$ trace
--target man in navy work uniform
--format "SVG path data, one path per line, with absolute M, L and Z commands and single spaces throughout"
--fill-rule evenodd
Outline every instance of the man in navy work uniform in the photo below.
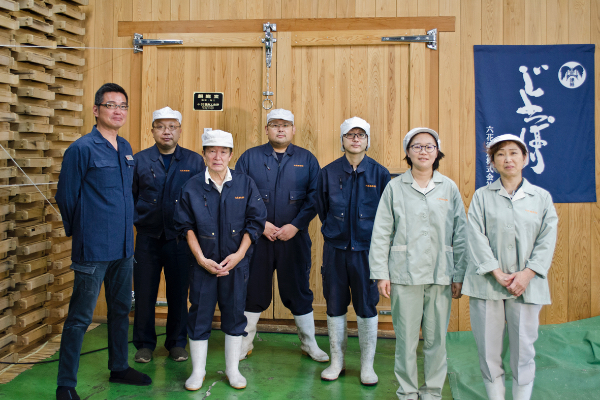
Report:
M 55 198 L 60 210 L 67 236 L 72 236 L 72 268 L 75 272 L 75 280 L 67 318 L 64 325 L 61 341 L 56 396 L 58 400 L 79 398 L 75 390 L 80 355 L 84 334 L 92 320 L 93 313 L 101 287 L 104 281 L 108 315 L 108 337 L 110 382 L 148 386 L 152 381 L 150 377 L 129 367 L 128 362 L 128 336 L 133 264 L 133 224 L 134 204 L 131 190 L 134 166 L 131 145 L 123 138 L 118 136 L 119 129 L 125 124 L 128 107 L 128 98 L 124 89 L 117 84 L 107 83 L 96 92 L 93 110 L 97 123 L 90 133 L 75 141 L 65 152 Z
M 263 145 L 252 148 L 243 153 L 236 164 L 236 170 L 248 174 L 256 183 L 267 209 L 268 215 L 264 233 L 256 243 L 256 247 L 250 266 L 250 276 L 247 289 L 246 312 L 248 323 L 245 331 L 249 333 L 242 341 L 241 359 L 245 359 L 252 351 L 256 327 L 261 312 L 269 307 L 272 297 L 272 281 L 273 271 L 277 268 L 279 292 L 283 303 L 293 314 L 298 330 L 302 351 L 316 361 L 327 362 L 330 358 L 318 346 L 315 340 L 315 331 L 312 305 L 313 294 L 309 286 L 309 279 L 311 264 L 311 242 L 308 231 L 309 222 L 317 215 L 315 210 L 317 178 L 319 171 L 318 160 L 308 151 L 291 143 L 296 131 L 294 124 L 294 116 L 290 111 L 282 109 L 274 109 L 267 116 L 267 125 L 265 129 L 269 142 Z
M 221 314 L 221 329 L 225 334 L 225 376 L 234 389 L 244 389 L 248 383 L 238 370 L 242 338 L 245 333 L 246 319 L 244 312 L 252 244 L 261 236 L 267 216 L 267 212 L 255 183 L 247 175 L 230 170 L 228 166 L 233 154 L 233 137 L 229 132 L 214 130 L 202 134 L 203 154 L 206 166 L 205 172 L 190 179 L 183 187 L 174 213 L 175 227 L 186 240 L 195 259 L 190 271 L 190 310 L 188 318 L 188 331 L 193 372 L 185 383 L 185 388 L 191 391 L 200 390 L 206 375 L 206 364 L 208 345 L 215 308 L 218 303 Z
M 331 365 L 321 373 L 321 378 L 328 381 L 335 380 L 345 368 L 344 355 L 347 339 L 346 313 L 351 300 L 357 316 L 358 333 L 361 352 L 361 383 L 365 385 L 375 385 L 379 380 L 373 369 L 378 327 L 378 320 L 376 306 L 379 300 L 379 295 L 376 281 L 370 280 L 369 251 L 373 225 L 380 198 L 390 178 L 390 172 L 374 160 L 365 155 L 370 145 L 370 125 L 362 118 L 354 117 L 343 122 L 340 127 L 341 148 L 345 154 L 322 169 L 318 181 L 318 213 L 322 223 L 322 233 L 324 238 L 322 274 L 324 295 L 327 305 L 327 322 L 330 341 Z
M 204 161 L 198 153 L 180 147 L 178 143 L 181 133 L 182 114 L 168 107 L 153 112 L 152 133 L 156 145 L 137 153 L 134 157 L 133 195 L 135 207 L 134 222 L 137 230 L 134 271 L 135 312 L 133 334 L 133 342 L 137 350 L 134 361 L 144 363 L 150 361 L 157 342 L 155 327 L 155 305 L 162 271 L 164 266 L 168 312 L 166 330 L 165 347 L 174 361 L 184 361 L 189 358 L 185 348 L 187 341 L 187 302 L 189 266 L 191 261 L 189 247 L 185 241 L 177 241 L 178 232 L 174 229 L 173 215 L 175 206 L 183 184 L 191 177 L 204 170 Z

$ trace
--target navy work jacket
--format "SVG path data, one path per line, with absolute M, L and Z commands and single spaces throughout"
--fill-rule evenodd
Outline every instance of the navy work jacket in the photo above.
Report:
M 188 231 L 193 230 L 197 238 L 204 256 L 218 263 L 229 255 L 238 251 L 243 236 L 247 231 L 253 244 L 262 234 L 265 227 L 267 212 L 259 192 L 253 180 L 245 174 L 232 172 L 232 180 L 224 183 L 221 194 L 211 183 L 206 184 L 204 174 L 198 174 L 186 182 L 183 187 L 174 212 L 175 228 L 184 239 Z M 245 258 L 249 259 L 252 251 L 248 251 Z
M 131 189 L 133 177 L 134 161 L 130 144 L 123 137 L 117 136 L 118 151 L 108 142 L 94 126 L 90 133 L 80 138 L 68 147 L 64 155 L 55 199 L 59 207 L 67 236 L 72 236 L 72 258 L 73 262 L 100 261 L 111 261 L 133 256 L 133 219 L 134 207 Z
M 169 169 L 165 170 L 164 163 L 156 143 L 155 145 L 138 153 L 134 157 L 135 162 L 133 182 L 133 195 L 135 207 L 134 223 L 139 234 L 159 239 L 164 232 L 166 240 L 172 240 L 177 238 L 178 234 L 174 227 L 173 218 L 174 209 L 182 187 L 192 176 L 204 171 L 204 160 L 198 153 L 181 147 L 177 145 L 172 157 Z
M 308 150 L 290 144 L 287 148 L 280 165 L 271 143 L 262 145 L 249 149 L 242 154 L 236 164 L 236 170 L 250 176 L 257 185 L 267 210 L 267 220 L 279 228 L 287 224 L 291 224 L 301 231 L 306 231 L 311 221 L 316 215 L 316 201 L 317 179 L 320 168 L 317 159 Z
M 344 155 L 323 168 L 318 178 L 318 198 L 317 207 L 322 226 L 321 230 L 325 240 L 334 247 L 341 249 L 349 249 L 355 251 L 369 250 L 374 220 L 381 195 L 391 178 L 388 170 L 371 158 L 365 155 L 355 172 Z

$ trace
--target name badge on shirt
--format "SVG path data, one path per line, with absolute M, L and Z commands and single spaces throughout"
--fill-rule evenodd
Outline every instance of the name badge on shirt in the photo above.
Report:
M 132 161 L 133 161 L 133 156 L 131 155 L 127 155 L 125 156 L 127 160 Z

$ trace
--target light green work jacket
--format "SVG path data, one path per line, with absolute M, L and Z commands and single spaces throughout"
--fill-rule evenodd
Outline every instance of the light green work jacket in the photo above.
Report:
M 462 282 L 467 265 L 466 230 L 466 214 L 460 193 L 455 183 L 435 170 L 432 179 L 436 186 L 425 195 L 412 187 L 414 180 L 410 170 L 395 178 L 386 186 L 379 203 L 374 223 L 369 255 L 370 279 L 389 280 L 394 284 L 411 285 L 437 284 L 448 285 L 454 282 Z
M 511 200 L 499 180 L 477 190 L 474 194 L 469 210 L 468 233 L 470 255 L 469 262 L 462 290 L 463 294 L 482 299 L 496 300 L 515 298 L 508 290 L 499 284 L 490 272 L 497 268 L 508 274 L 529 268 L 536 273 L 523 294 L 516 301 L 535 304 L 551 304 L 547 274 L 551 264 L 556 243 L 558 218 L 549 192 L 537 186 L 530 184 L 525 178 L 521 187 Z

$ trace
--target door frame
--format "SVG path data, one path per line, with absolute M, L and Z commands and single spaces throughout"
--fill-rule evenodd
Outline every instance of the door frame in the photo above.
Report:
M 282 19 L 178 21 L 118 21 L 118 37 L 141 33 L 145 39 L 181 39 L 184 44 L 159 46 L 163 48 L 264 48 L 262 25 L 267 22 L 277 24 L 277 30 L 273 33 L 276 38 L 274 60 L 268 73 L 276 78 L 271 82 L 273 108 L 292 109 L 292 48 L 312 46 L 406 45 L 408 43 L 381 41 L 382 36 L 397 36 L 418 34 L 435 28 L 440 32 L 454 32 L 455 16 L 442 17 L 345 18 L 303 19 Z M 140 71 L 141 77 L 132 80 L 131 127 L 132 132 L 148 132 L 152 126 L 149 118 L 143 118 L 156 109 L 156 94 L 152 83 L 157 81 L 158 46 L 145 46 L 143 52 L 133 55 L 132 71 Z M 429 65 L 425 65 L 429 83 L 428 126 L 437 131 L 439 127 L 439 50 L 428 50 Z M 291 318 L 279 299 L 276 276 L 273 278 L 273 301 L 262 317 L 272 319 Z M 131 142 L 135 152 L 152 145 L 149 135 L 142 135 L 140 139 Z M 262 88 L 266 88 L 266 56 L 263 50 Z M 386 315 L 379 321 L 391 323 L 391 317 Z M 266 125 L 266 112 L 262 112 L 262 126 Z M 405 171 L 389 169 L 392 174 L 398 174 Z M 412 43 L 416 45 L 425 46 L 425 43 Z M 439 47 L 440 38 L 438 34 L 437 39 Z

